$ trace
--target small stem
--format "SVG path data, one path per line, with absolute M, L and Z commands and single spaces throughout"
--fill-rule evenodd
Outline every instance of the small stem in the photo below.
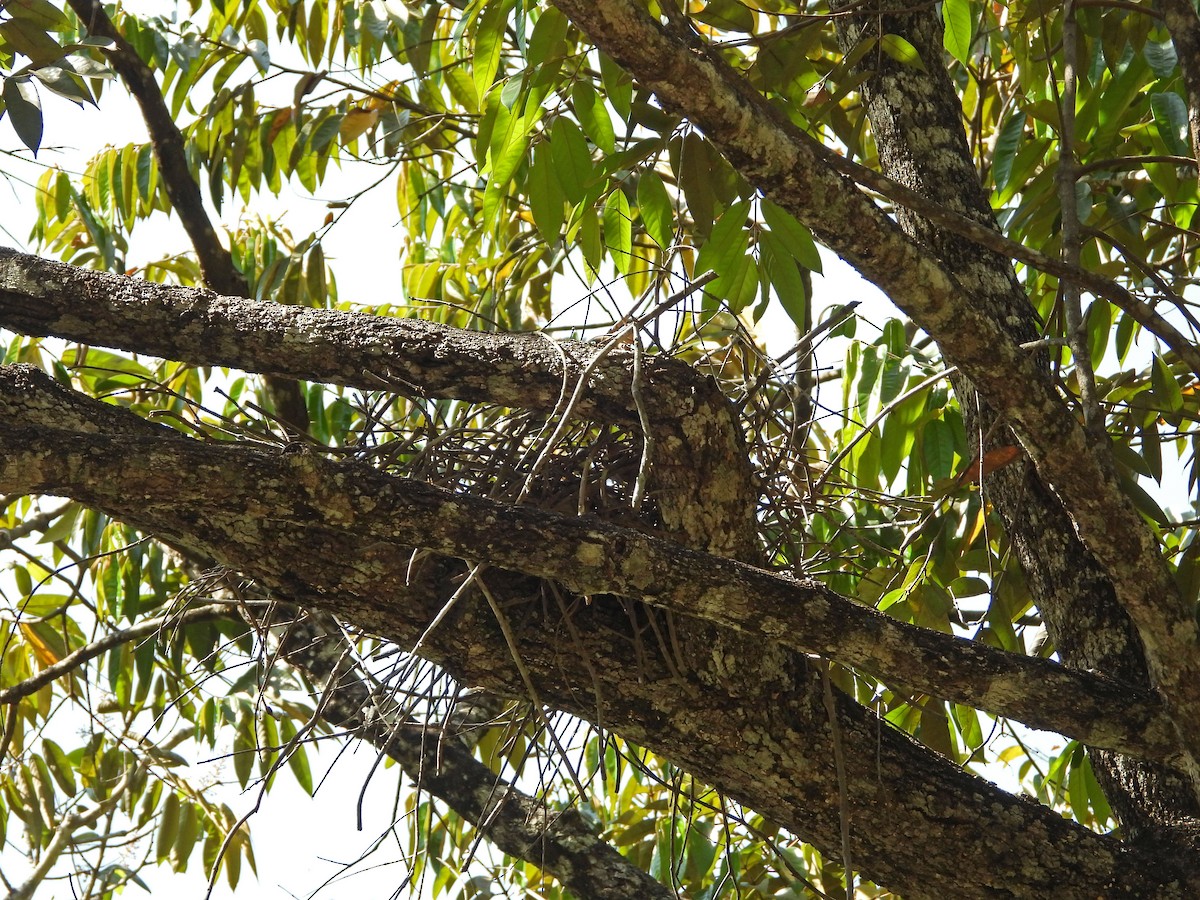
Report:
M 1076 200 L 1076 187 L 1079 175 L 1074 153 L 1075 115 L 1077 88 L 1077 68 L 1079 52 L 1078 29 L 1075 17 L 1074 0 L 1069 0 L 1065 6 L 1062 40 L 1063 54 L 1063 86 L 1059 101 L 1061 125 L 1060 136 L 1060 154 L 1057 176 L 1061 215 L 1061 260 L 1074 269 L 1079 266 L 1082 239 Z M 1080 285 L 1072 279 L 1064 278 L 1060 280 L 1067 339 L 1073 356 L 1086 429 L 1096 438 L 1103 432 L 1103 423 L 1083 318 Z

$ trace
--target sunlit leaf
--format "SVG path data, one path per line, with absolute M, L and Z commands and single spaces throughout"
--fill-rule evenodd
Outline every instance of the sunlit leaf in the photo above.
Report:
M 632 224 L 629 205 L 623 191 L 617 189 L 610 194 L 605 204 L 603 215 L 605 243 L 614 264 L 619 272 L 627 274 L 633 262 L 631 257 L 632 243 L 631 228 Z
M 906 39 L 899 35 L 892 33 L 887 33 L 880 38 L 879 46 L 888 56 L 900 63 L 925 71 L 926 67 L 915 47 Z
M 639 212 L 648 234 L 661 247 L 665 249 L 671 246 L 674 242 L 675 214 L 670 198 L 660 176 L 653 171 L 643 172 L 638 182 L 637 197 Z
M 970 0 L 942 0 L 942 16 L 944 27 L 943 41 L 946 50 L 959 62 L 966 65 L 970 55 L 973 27 Z
M 585 132 L 595 145 L 607 154 L 615 151 L 615 134 L 612 123 L 604 104 L 603 99 L 594 89 L 589 82 L 580 80 L 576 82 L 572 89 L 572 102 L 577 116 Z

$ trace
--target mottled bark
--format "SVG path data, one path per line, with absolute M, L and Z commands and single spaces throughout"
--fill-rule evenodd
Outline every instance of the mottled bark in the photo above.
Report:
M 851 815 L 851 848 L 865 875 L 911 896 L 1190 896 L 1200 889 L 1200 870 L 1176 853 L 1135 850 L 1067 822 L 1054 812 L 988 785 L 894 730 L 843 696 L 837 700 L 838 725 L 846 750 L 846 792 L 839 790 L 823 699 L 798 656 L 758 694 L 732 693 L 673 667 L 661 646 L 632 629 L 628 612 L 609 596 L 561 607 L 541 596 L 545 582 L 492 568 L 483 576 L 503 596 L 514 637 L 542 702 L 612 729 L 660 754 L 836 856 L 839 843 L 839 794 Z M 487 540 L 481 540 L 478 503 L 356 466 L 338 466 L 309 455 L 193 441 L 96 402 L 56 404 L 45 378 L 23 368 L 21 391 L 4 391 L 13 408 L 0 419 L 0 490 L 40 488 L 69 495 L 225 564 L 304 606 L 325 610 L 363 629 L 411 647 L 465 571 L 461 563 L 438 557 L 410 572 L 410 540 L 478 555 L 500 551 L 529 526 L 542 545 L 561 544 L 574 554 L 583 576 L 540 567 L 555 554 L 548 546 L 519 545 L 525 566 L 587 592 L 617 585 L 619 577 L 653 579 L 638 591 L 652 595 L 670 584 L 652 550 L 662 542 L 602 525 L 524 509 L 498 510 Z M 491 608 L 468 598 L 429 638 L 421 652 L 463 682 L 515 697 L 526 691 Z M 635 562 L 592 558 L 618 545 L 603 543 L 607 533 L 624 540 Z M 704 557 L 707 568 L 771 579 L 735 562 Z M 37 419 L 48 415 L 61 424 L 81 420 L 102 433 L 45 428 Z M 923 849 L 918 856 L 895 853 L 895 833 Z M 808 689 L 777 690 L 786 677 Z M 407 508 L 395 504 L 411 488 L 416 492 Z M 707 591 L 696 588 L 694 603 L 702 604 Z
M 957 95 L 942 64 L 942 23 L 936 9 L 894 4 L 901 14 L 838 17 L 839 38 L 845 50 L 878 31 L 900 34 L 914 45 L 925 64 L 924 70 L 879 58 L 862 88 L 882 168 L 889 176 L 932 202 L 998 230 L 966 145 Z M 1001 516 L 1025 574 L 1027 584 L 1061 656 L 1069 666 L 1105 672 L 1128 683 L 1150 684 L 1140 641 L 1105 572 L 1078 537 L 1070 517 L 1036 474 L 1020 467 L 998 471 L 986 479 L 985 490 Z M 1193 786 L 1175 769 L 1094 751 L 1093 762 L 1119 820 L 1132 839 L 1172 840 L 1196 847 L 1200 813 Z M 947 230 L 902 206 L 896 216 L 906 231 L 956 271 L 965 291 L 1018 341 L 1032 340 L 1041 331 L 1035 312 L 1014 274 L 1011 260 Z M 998 427 L 996 408 L 980 403 L 969 379 L 958 378 L 956 384 L 971 440 L 991 433 L 991 447 L 1012 442 L 1008 428 Z M 1049 368 L 1043 368 L 1041 378 L 1049 382 Z
M 1188 112 L 1189 130 L 1192 143 L 1192 151 L 1200 168 L 1200 14 L 1191 0 L 1159 0 L 1158 5 L 1175 47 L 1182 75 Z
M 23 334 L 59 337 L 96 346 L 118 348 L 198 365 L 215 365 L 369 390 L 392 390 L 416 396 L 442 396 L 542 411 L 555 409 L 565 385 L 570 392 L 588 367 L 594 366 L 575 411 L 580 418 L 631 425 L 639 421 L 631 389 L 631 349 L 619 346 L 595 364 L 601 346 L 583 341 L 555 341 L 539 333 L 502 334 L 471 331 L 414 318 L 399 318 L 272 304 L 95 272 L 0 247 L 0 326 Z M 645 360 L 644 376 L 653 413 L 674 418 L 690 412 L 696 390 L 703 381 L 690 367 L 653 355 Z

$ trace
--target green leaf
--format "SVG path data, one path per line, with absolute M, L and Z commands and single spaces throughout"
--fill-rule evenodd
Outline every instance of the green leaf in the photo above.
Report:
M 918 69 L 922 71 L 927 71 L 926 67 L 915 47 L 906 39 L 899 35 L 892 33 L 886 33 L 880 40 L 880 47 L 887 55 L 898 62 Z
M 713 225 L 716 209 L 716 202 L 712 177 L 713 164 L 710 158 L 707 142 L 696 132 L 689 132 L 682 140 L 678 160 L 678 177 L 698 236 L 706 236 Z
M 95 106 L 95 101 L 90 90 L 78 75 L 66 68 L 48 65 L 32 71 L 32 76 L 54 93 L 74 102 L 81 106 L 87 102 Z
M 810 298 L 802 275 L 790 251 L 784 246 L 781 238 L 774 231 L 765 231 L 760 237 L 760 246 L 763 262 L 777 298 L 799 332 L 807 330 L 809 326 L 809 312 Z
M 528 192 L 530 209 L 536 226 L 548 242 L 558 242 L 564 219 L 564 208 L 566 204 L 566 197 L 557 177 L 551 149 L 547 142 L 541 141 L 533 147 L 533 159 L 526 186 Z
M 1170 412 L 1176 412 L 1183 408 L 1183 401 L 1182 394 L 1176 379 L 1164 359 L 1159 354 L 1154 354 L 1151 371 L 1151 381 L 1158 401 Z
M 967 748 L 972 749 L 980 747 L 984 741 L 984 733 L 980 726 L 978 712 L 970 707 L 954 704 L 950 704 L 952 717 L 958 727 L 963 743 Z
M 646 171 L 640 177 L 637 190 L 637 200 L 640 214 L 647 233 L 661 248 L 666 249 L 673 245 L 675 234 L 675 213 L 668 193 L 660 176 L 652 171 Z
M 599 53 L 600 60 L 601 82 L 609 102 L 623 120 L 628 120 L 632 112 L 633 81 L 628 73 L 605 53 Z
M 941 419 L 936 419 L 927 423 L 923 429 L 921 436 L 923 457 L 930 477 L 935 481 L 951 477 L 954 455 L 954 442 L 952 428 L 947 422 Z
M 746 228 L 746 220 L 750 207 L 749 200 L 734 205 L 717 220 L 708 238 L 700 250 L 696 264 L 696 272 L 702 272 L 711 269 L 721 275 L 732 270 L 739 265 L 748 248 L 749 237 Z M 722 290 L 714 284 L 713 290 L 719 294 Z
M 293 751 L 288 759 L 288 765 L 301 788 L 311 796 L 313 792 L 313 781 L 311 769 L 307 759 L 304 746 L 300 744 Z M 280 722 L 280 735 L 285 745 L 291 742 L 298 732 L 291 717 L 283 717 Z
M 49 771 L 65 794 L 69 797 L 74 795 L 78 789 L 73 766 L 68 756 L 56 742 L 46 739 L 43 744 L 46 754 L 46 761 Z
M 157 164 L 154 157 L 152 144 L 146 143 L 139 148 L 136 165 L 136 182 L 139 195 L 148 203 L 153 199 L 157 186 Z
M 1159 92 L 1150 94 L 1150 103 L 1155 125 L 1159 136 L 1171 154 L 1182 156 L 1190 156 L 1190 149 L 1188 139 L 1188 119 L 1186 102 L 1175 92 Z
M 12 18 L 0 24 L 0 38 L 9 44 L 10 48 L 28 57 L 34 66 L 38 66 L 55 61 L 66 55 L 65 49 L 38 24 L 28 19 L 20 18 Z
M 580 211 L 581 216 L 580 223 L 579 239 L 582 250 L 590 271 L 594 273 L 598 271 L 603 251 L 603 246 L 599 219 L 594 209 L 590 206 L 585 206 Z
M 196 842 L 201 832 L 201 825 L 195 804 L 189 801 L 181 803 L 179 824 L 174 849 L 172 856 L 174 866 L 177 871 L 184 871 Z
M 713 283 L 713 288 L 724 296 L 731 312 L 737 314 L 753 303 L 758 292 L 760 283 L 760 275 L 758 261 L 754 255 L 748 252 L 735 262 L 732 268 L 727 268 L 722 277 Z
M 1176 50 L 1173 41 L 1169 39 L 1162 41 L 1156 41 L 1148 40 L 1143 48 L 1143 56 L 1156 76 L 1161 79 L 1169 78 L 1174 72 L 1178 62 Z
M 36 90 L 28 75 L 4 79 L 2 95 L 9 118 L 18 137 L 27 148 L 36 156 L 39 149 L 43 131 L 43 121 L 40 103 Z
M 474 43 L 474 51 L 471 57 L 471 67 L 477 103 L 482 107 L 484 98 L 494 82 L 499 68 L 503 48 L 504 30 L 507 23 L 510 3 L 505 0 L 494 0 L 485 7 L 478 21 Z
M 1161 440 L 1157 426 L 1157 417 L 1152 415 L 1139 429 L 1139 435 L 1141 443 L 1141 454 L 1135 458 L 1142 462 L 1140 469 L 1136 464 L 1129 467 L 1134 471 L 1143 471 L 1157 482 L 1161 483 L 1163 475 Z
M 320 243 L 314 245 L 305 262 L 305 289 L 312 304 L 316 306 L 326 306 L 328 299 L 324 251 Z
M 1146 518 L 1157 525 L 1166 525 L 1170 519 L 1159 504 L 1138 483 L 1126 477 L 1122 477 L 1121 480 L 1123 489 L 1139 512 Z
M 506 116 L 498 115 L 496 124 L 504 126 L 502 134 L 499 130 L 493 133 L 492 146 L 489 155 L 489 162 L 492 172 L 492 180 L 499 189 L 505 187 L 512 178 L 526 157 L 529 132 L 535 118 L 540 114 L 540 110 L 531 113 L 529 117 L 515 114 Z
M 1015 110 L 1008 115 L 1001 127 L 995 147 L 991 172 L 993 181 L 998 191 L 1002 191 L 1008 186 L 1017 152 L 1020 146 L 1027 118 L 1023 111 Z
M 632 262 L 631 214 L 627 199 L 619 187 L 610 194 L 605 204 L 603 216 L 605 243 L 615 266 L 620 273 L 628 275 Z
M 1090 306 L 1085 317 L 1085 328 L 1088 340 L 1090 356 L 1093 370 L 1100 366 L 1107 351 L 1109 341 L 1112 334 L 1112 322 L 1113 308 L 1106 300 L 1100 299 L 1093 302 Z
M 593 164 L 583 134 L 575 124 L 568 119 L 560 117 L 554 121 L 550 135 L 550 147 L 554 166 L 568 203 L 575 205 L 582 200 L 593 175 Z
M 1091 184 L 1085 180 L 1075 182 L 1074 188 L 1076 211 L 1076 217 L 1081 224 L 1085 224 L 1091 219 L 1093 203 Z
M 526 49 L 526 58 L 532 66 L 543 66 L 553 60 L 560 60 L 565 50 L 565 41 L 569 24 L 568 19 L 555 7 L 548 5 L 540 15 L 535 25 Z
M 605 153 L 615 153 L 615 134 L 611 120 L 602 98 L 595 90 L 589 81 L 580 80 L 575 82 L 572 91 L 572 104 L 578 119 L 584 131 L 594 144 Z
M 160 815 L 159 824 L 156 836 L 156 857 L 159 862 L 167 861 L 175 847 L 179 832 L 180 822 L 180 807 L 178 795 L 174 791 L 170 791 L 167 795 Z
M 4 12 L 15 20 L 19 20 L 48 31 L 67 31 L 71 27 L 68 19 L 60 9 L 48 0 L 9 0 L 4 6 Z
M 944 27 L 943 43 L 946 50 L 957 60 L 965 66 L 969 58 L 972 40 L 972 17 L 969 0 L 942 0 L 942 16 Z
M 755 14 L 747 6 L 737 0 L 709 0 L 701 11 L 692 14 L 695 19 L 719 29 L 729 31 L 754 32 L 756 24 Z
M 762 205 L 762 214 L 767 224 L 775 234 L 779 236 L 789 253 L 800 265 L 809 270 L 818 273 L 822 273 L 822 262 L 812 235 L 808 228 L 793 217 L 790 213 L 768 200 L 763 200 Z

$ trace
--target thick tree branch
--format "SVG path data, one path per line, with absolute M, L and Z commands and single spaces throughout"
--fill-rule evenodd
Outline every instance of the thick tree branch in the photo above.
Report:
M 452 591 L 463 567 L 435 558 L 414 566 L 403 535 L 455 546 L 474 557 L 518 552 L 507 538 L 518 527 L 524 536 L 521 565 L 547 566 L 547 545 L 560 543 L 576 553 L 570 564 L 585 574 L 569 579 L 577 589 L 636 579 L 635 593 L 658 594 L 671 586 L 670 562 L 655 559 L 657 549 L 689 558 L 735 582 L 785 592 L 764 606 L 779 629 L 796 616 L 779 608 L 782 597 L 804 604 L 811 593 L 760 571 L 585 520 L 574 522 L 533 510 L 475 508 L 474 501 L 417 485 L 410 486 L 360 467 L 335 466 L 308 454 L 276 454 L 191 441 L 108 406 L 80 398 L 87 421 L 98 427 L 110 416 L 122 419 L 103 435 L 47 429 L 38 416 L 72 422 L 81 411 L 57 400 L 47 378 L 25 368 L 5 372 L 25 379 L 2 393 L 26 428 L 4 428 L 0 449 L 0 485 L 65 483 L 83 500 L 249 575 L 305 607 L 323 608 L 365 630 L 411 646 Z M 840 845 L 839 794 L 826 713 L 819 691 L 764 692 L 753 699 L 672 669 L 662 648 L 629 633 L 630 614 L 610 597 L 560 608 L 537 594 L 537 584 L 492 568 L 493 588 L 512 598 L 506 608 L 514 639 L 544 701 L 654 750 L 836 857 Z M 1200 875 L 1175 853 L 1139 851 L 1066 822 L 1056 813 L 997 790 L 900 734 L 843 696 L 836 707 L 845 750 L 845 805 L 851 817 L 851 850 L 867 877 L 914 896 L 992 897 L 1000 890 L 1023 896 L 1188 896 L 1200 888 Z M 464 682 L 512 696 L 525 690 L 490 608 L 466 600 L 427 641 L 422 653 Z M 924 847 L 919 862 L 893 854 L 897 831 Z M 722 591 L 700 589 L 686 607 L 720 605 Z M 889 829 L 871 827 L 881 803 L 889 808 Z M 498 513 L 484 541 L 476 517 Z M 594 559 L 610 547 L 626 556 L 613 562 Z M 1017 847 L 992 840 L 998 830 L 1017 837 Z M 829 624 L 830 603 L 816 608 Z M 745 610 L 758 603 L 730 597 Z
M 807 224 L 818 238 L 871 280 L 938 342 L 948 360 L 958 366 L 988 403 L 1009 420 L 1040 475 L 1062 499 L 1082 539 L 1112 580 L 1118 599 L 1129 612 L 1144 645 L 1155 684 L 1162 690 L 1187 753 L 1186 763 L 1197 784 L 1200 777 L 1200 628 L 1166 567 L 1154 537 L 1125 493 L 1107 452 L 1091 440 L 1059 396 L 1040 361 L 1024 351 L 994 309 L 981 305 L 936 256 L 907 236 L 862 193 L 828 165 L 825 152 L 695 36 L 672 33 L 632 0 L 555 0 L 557 5 L 600 47 L 654 93 L 666 107 L 682 113 L 708 136 L 750 183 Z
M 567 517 L 527 507 L 514 507 L 383 474 L 369 467 L 340 465 L 307 453 L 286 455 L 194 441 L 148 424 L 131 426 L 129 414 L 64 390 L 35 368 L 0 368 L 0 446 L 7 458 L 0 465 L 0 489 L 64 494 L 153 529 L 167 528 L 162 504 L 183 506 L 225 504 L 231 509 L 256 495 L 266 516 L 288 522 L 317 521 L 368 546 L 424 547 L 438 553 L 553 579 L 580 595 L 618 594 L 805 653 L 819 654 L 914 689 L 1137 756 L 1170 757 L 1176 749 L 1153 696 L 1091 674 L 903 623 L 844 598 L 815 580 L 792 581 L 751 566 L 685 548 L 673 542 L 585 517 Z M 232 545 L 246 524 L 233 519 L 207 540 Z M 99 435 L 61 428 L 86 416 Z M 191 473 L 183 484 L 171 473 Z
M 349 729 L 396 761 L 417 786 L 437 797 L 477 828 L 480 834 L 506 854 L 530 862 L 556 878 L 576 896 L 609 900 L 675 897 L 674 893 L 630 862 L 597 835 L 575 809 L 555 810 L 496 775 L 453 737 L 443 740 L 436 727 L 398 720 L 388 713 L 389 699 L 375 696 L 354 670 L 345 664 L 342 649 L 329 627 L 321 627 L 312 620 L 322 614 L 312 613 L 287 622 L 281 653 L 289 663 L 301 669 L 318 685 L 332 685 L 333 692 L 322 717 L 337 727 Z M 373 710 L 384 714 L 367 716 Z
M 89 271 L 0 248 L 0 326 L 26 334 L 49 335 L 204 365 L 228 366 L 263 374 L 379 390 L 409 389 L 410 393 L 470 400 L 541 411 L 555 410 L 566 386 L 569 392 L 584 378 L 584 389 L 574 411 L 580 417 L 639 428 L 641 419 L 634 398 L 630 348 L 620 348 L 603 355 L 598 344 L 554 341 L 539 334 L 486 334 L 423 321 L 263 303 Z M 667 526 L 685 536 L 691 545 L 742 559 L 754 541 L 755 486 L 734 412 L 714 382 L 681 363 L 649 356 L 642 367 L 643 407 L 656 433 L 651 472 L 655 496 Z
M 113 45 L 105 54 L 138 104 L 147 127 L 163 184 L 174 211 L 179 217 L 196 253 L 205 284 L 222 295 L 249 297 L 247 281 L 234 265 L 231 254 L 222 244 L 204 206 L 199 187 L 188 165 L 184 137 L 167 106 L 154 73 L 125 39 L 108 16 L 100 0 L 68 0 L 70 6 L 90 33 L 111 39 Z M 268 391 L 282 421 L 300 433 L 308 431 L 307 410 L 298 385 L 283 379 L 268 377 Z
M 397 390 L 423 396 L 448 397 L 542 411 L 555 409 L 565 383 L 572 388 L 601 348 L 594 343 L 553 340 L 538 333 L 498 334 L 470 331 L 414 318 L 389 318 L 356 313 L 271 304 L 95 272 L 0 247 L 0 326 L 23 334 L 52 336 L 203 365 L 227 366 L 253 372 L 373 390 Z M 632 425 L 640 421 L 632 395 L 631 351 L 618 347 L 596 366 L 575 412 L 582 418 Z M 652 356 L 644 361 L 647 399 L 654 415 L 675 418 L 691 413 L 701 377 L 687 365 Z

